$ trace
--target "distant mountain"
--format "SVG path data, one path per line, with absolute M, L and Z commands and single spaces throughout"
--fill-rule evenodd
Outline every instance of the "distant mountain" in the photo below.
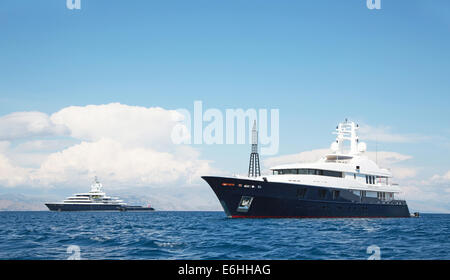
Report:
M 117 195 L 130 205 L 137 205 L 146 206 L 150 205 L 156 209 L 154 210 L 167 211 L 222 211 L 220 204 L 216 201 L 208 197 L 209 196 L 195 194 L 189 195 L 183 195 L 179 196 L 171 194 L 163 193 L 151 194 L 153 195 L 145 194 L 140 194 L 136 193 L 132 194 L 121 193 Z
M 177 188 L 167 188 L 151 189 L 145 189 L 133 190 L 133 193 L 128 190 L 122 190 L 112 191 L 106 190 L 107 194 L 111 196 L 117 196 L 129 205 L 137 205 L 146 206 L 150 205 L 157 210 L 166 211 L 164 210 L 187 211 L 222 211 L 220 204 L 214 196 L 213 192 L 206 189 L 206 191 L 198 188 L 192 188 L 191 191 L 184 193 L 178 193 Z M 52 201 L 61 201 L 66 197 L 76 192 L 70 189 L 64 196 L 48 194 L 37 194 L 39 195 L 24 194 L 0 193 L 0 211 L 37 211 L 48 210 L 44 203 Z
M 46 201 L 45 198 L 32 196 L 27 196 L 19 194 L 0 194 L 0 211 L 37 211 L 48 210 L 44 203 Z

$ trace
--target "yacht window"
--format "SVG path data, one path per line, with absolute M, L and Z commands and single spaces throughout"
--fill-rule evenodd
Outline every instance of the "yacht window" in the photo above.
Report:
M 340 191 L 336 190 L 334 190 L 333 193 L 333 199 L 337 199 L 339 197 L 340 193 Z
M 377 192 L 367 191 L 366 193 L 366 197 L 377 198 Z
M 325 190 L 319 189 L 318 194 L 319 194 L 319 198 L 325 198 L 327 191 L 328 190 Z
M 279 170 L 273 170 L 273 174 L 276 175 L 296 174 L 305 175 L 315 175 L 333 177 L 337 177 L 342 178 L 343 176 L 343 172 L 325 170 L 315 169 L 281 169 Z
M 323 176 L 336 177 L 342 177 L 342 172 L 332 171 L 327 170 L 323 170 Z
M 386 177 L 381 177 L 380 179 L 380 183 L 384 185 L 388 185 L 388 178 Z
M 304 198 L 306 194 L 307 189 L 305 188 L 301 188 L 297 189 L 297 197 L 300 198 Z

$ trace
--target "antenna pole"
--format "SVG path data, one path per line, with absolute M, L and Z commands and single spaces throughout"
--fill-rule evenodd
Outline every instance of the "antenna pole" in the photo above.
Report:
M 257 128 L 256 121 L 255 119 L 252 131 L 252 148 L 250 158 L 249 168 L 248 177 L 256 177 L 261 176 L 259 159 L 258 148 L 258 133 Z
M 376 163 L 378 166 L 378 155 L 377 157 L 378 149 L 378 141 L 376 136 Z

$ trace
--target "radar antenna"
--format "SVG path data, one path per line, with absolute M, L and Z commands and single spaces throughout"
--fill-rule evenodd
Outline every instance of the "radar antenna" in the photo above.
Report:
M 91 192 L 101 192 L 102 190 L 102 185 L 99 181 L 97 176 L 95 176 L 94 179 L 94 181 L 91 186 Z
M 332 145 L 332 150 L 336 153 L 344 153 L 344 141 L 346 140 L 350 141 L 350 148 L 349 155 L 356 155 L 365 152 L 366 148 L 366 143 L 360 142 L 356 132 L 359 128 L 359 125 L 346 119 L 344 123 L 339 123 L 334 134 L 337 134 L 336 141 Z

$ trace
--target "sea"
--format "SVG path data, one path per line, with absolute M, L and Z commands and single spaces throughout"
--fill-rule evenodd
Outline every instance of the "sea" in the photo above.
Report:
M 221 212 L 64 212 L 35 211 L 37 212 L 0 212 L 0 259 L 39 260 L 64 260 L 68 259 L 109 260 L 113 259 L 134 260 L 151 259 L 173 260 L 254 260 L 323 260 L 338 259 L 342 260 L 387 259 L 405 260 L 416 259 L 450 259 L 450 215 L 442 214 L 423 214 L 418 218 L 348 219 L 229 219 Z

